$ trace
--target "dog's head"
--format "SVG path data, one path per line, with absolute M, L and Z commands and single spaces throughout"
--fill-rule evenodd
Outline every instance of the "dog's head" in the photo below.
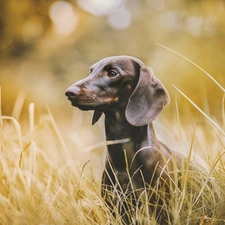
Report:
M 145 66 L 142 61 L 136 58 L 128 56 L 114 56 L 112 57 L 108 57 L 103 59 L 91 66 L 89 76 L 84 79 L 77 82 L 71 86 L 66 91 L 66 95 L 71 102 L 72 105 L 81 109 L 82 110 L 95 110 L 93 120 L 93 124 L 98 120 L 103 112 L 111 111 L 117 109 L 124 111 L 127 120 L 131 125 L 138 126 L 142 126 L 149 123 L 157 117 L 165 106 L 169 103 L 169 96 L 167 91 L 160 81 L 155 77 L 151 68 Z

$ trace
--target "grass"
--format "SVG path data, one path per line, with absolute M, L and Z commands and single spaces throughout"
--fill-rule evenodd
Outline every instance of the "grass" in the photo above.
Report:
M 34 105 L 30 103 L 29 112 L 30 117 L 29 124 L 29 129 L 26 134 L 22 134 L 20 123 L 12 117 L 6 116 L 1 116 L 1 150 L 0 159 L 1 163 L 0 206 L 0 224 L 88 224 L 92 219 L 97 221 L 94 224 L 102 223 L 104 216 L 100 209 L 101 200 L 99 199 L 97 191 L 88 191 L 88 184 L 84 184 L 84 178 L 81 169 L 77 167 L 76 162 L 75 155 L 69 152 L 58 130 L 50 112 L 40 119 L 36 126 L 33 120 L 34 116 Z M 93 182 L 86 182 L 91 184 L 93 190 L 94 186 Z M 90 215 L 95 214 L 93 218 Z
M 24 95 L 19 95 L 10 116 L 0 115 L 0 215 L 0 224 L 36 224 L 40 225 L 59 224 L 94 224 L 98 225 L 115 224 L 123 224 L 115 206 L 115 219 L 105 205 L 100 195 L 100 179 L 103 167 L 102 147 L 103 143 L 84 148 L 89 151 L 83 153 L 82 148 L 84 140 L 81 136 L 86 137 L 86 132 L 82 131 L 69 140 L 71 130 L 62 131 L 58 126 L 49 108 L 42 114 L 35 116 L 35 106 L 32 102 L 29 106 L 27 121 L 20 121 L 19 116 L 23 109 Z M 179 150 L 184 147 L 188 152 L 188 156 L 183 162 L 181 168 L 175 166 L 174 171 L 168 171 L 168 175 L 171 176 L 170 185 L 170 199 L 166 198 L 163 192 L 152 190 L 163 202 L 162 208 L 173 218 L 172 225 L 204 225 L 225 224 L 225 159 L 224 130 L 216 123 L 207 114 L 207 118 L 214 128 L 209 133 L 204 131 L 204 127 L 196 127 L 196 129 L 183 129 L 180 121 L 179 110 L 177 105 L 178 126 L 169 124 L 168 131 L 171 126 L 181 143 L 173 145 Z M 139 220 L 143 224 L 156 224 L 156 203 L 150 213 L 146 201 L 139 209 L 134 208 L 131 214 L 131 221 Z M 204 152 L 206 160 L 199 161 L 195 154 L 197 147 L 199 152 Z M 222 99 L 222 111 L 223 121 L 225 121 L 224 114 L 224 99 Z M 196 167 L 191 166 L 192 157 L 196 159 Z M 190 102 L 191 100 L 179 90 Z M 187 142 L 185 136 L 190 137 Z M 118 194 L 116 198 L 123 198 Z M 148 197 L 143 193 L 144 199 Z M 146 192 L 150 188 L 146 186 Z

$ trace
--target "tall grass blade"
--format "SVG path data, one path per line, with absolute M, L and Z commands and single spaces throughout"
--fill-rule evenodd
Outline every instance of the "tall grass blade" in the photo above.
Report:
M 29 106 L 29 117 L 30 133 L 31 137 L 30 146 L 29 166 L 29 170 L 28 187 L 30 188 L 32 184 L 34 178 L 34 174 L 36 163 L 36 144 L 34 138 L 34 115 L 35 105 L 34 103 L 30 103 Z
M 224 131 L 225 129 L 225 93 L 224 93 L 222 101 L 222 114 L 223 126 Z
M 13 122 L 17 135 L 20 148 L 21 151 L 22 149 L 22 136 L 21 127 L 18 121 L 14 118 L 10 116 L 0 116 L 0 120 L 11 120 Z
M 194 140 L 196 129 L 195 129 L 193 134 L 192 137 L 191 143 L 187 159 L 185 171 L 183 182 L 184 182 L 183 187 L 186 187 L 187 186 L 188 176 L 189 171 L 189 167 L 191 163 L 191 157 L 193 149 L 194 144 Z
M 198 68 L 206 74 L 219 88 L 225 93 L 225 89 L 214 79 L 216 78 L 214 78 L 207 72 L 202 68 L 191 60 L 179 53 L 163 45 L 156 43 L 157 45 L 174 53 L 178 55 L 186 60 Z
M 0 125 L 2 125 L 2 120 L 1 115 L 2 117 L 2 111 L 1 98 L 1 85 L 0 88 Z
M 34 110 L 35 106 L 34 103 L 30 103 L 29 108 L 29 116 L 30 128 L 30 132 L 32 136 L 34 132 Z
M 189 98 L 179 89 L 174 85 L 172 86 L 184 97 L 193 105 L 196 109 L 210 121 L 225 137 L 225 133 L 213 120 L 204 112 Z
M 182 131 L 180 117 L 179 111 L 177 98 L 176 97 L 175 104 L 177 117 L 179 130 L 179 141 L 181 147 L 182 145 Z
M 47 108 L 48 115 L 50 120 L 51 126 L 52 124 L 52 129 L 55 133 L 57 137 L 61 147 L 63 148 L 64 152 L 67 152 L 68 153 L 66 145 L 60 132 L 56 123 L 49 107 L 47 105 L 46 109 Z
M 13 117 L 18 120 L 19 120 L 19 119 L 22 109 L 26 96 L 25 93 L 22 92 L 18 94 L 17 98 L 13 107 L 12 114 L 11 112 L 12 117 Z

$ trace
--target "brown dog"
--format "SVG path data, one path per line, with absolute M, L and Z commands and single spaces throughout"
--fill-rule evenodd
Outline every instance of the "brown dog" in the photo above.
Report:
M 128 56 L 115 56 L 105 58 L 91 66 L 90 75 L 84 79 L 72 85 L 66 90 L 66 94 L 72 105 L 82 110 L 94 110 L 92 124 L 96 123 L 103 113 L 105 114 L 105 125 L 106 139 L 108 142 L 108 155 L 102 181 L 102 190 L 114 191 L 122 193 L 127 197 L 131 192 L 134 193 L 137 200 L 146 186 L 154 187 L 167 180 L 167 175 L 165 171 L 165 161 L 171 157 L 172 152 L 156 139 L 153 127 L 152 122 L 169 102 L 169 96 L 167 91 L 160 81 L 154 75 L 152 70 L 144 65 L 139 59 Z M 166 224 L 165 219 L 161 219 L 161 224 Z M 122 211 L 128 210 L 127 206 Z M 130 223 L 129 219 L 125 220 Z M 103 191 L 105 197 L 105 191 Z

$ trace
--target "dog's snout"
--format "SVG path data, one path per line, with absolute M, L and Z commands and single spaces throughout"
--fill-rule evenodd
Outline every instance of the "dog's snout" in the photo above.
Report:
M 75 87 L 71 87 L 67 89 L 65 93 L 65 95 L 69 98 L 74 98 L 77 94 L 78 96 L 79 90 L 80 92 L 79 88 Z
M 65 93 L 65 94 L 67 97 L 71 97 L 74 96 L 74 93 L 69 90 L 68 89 Z

